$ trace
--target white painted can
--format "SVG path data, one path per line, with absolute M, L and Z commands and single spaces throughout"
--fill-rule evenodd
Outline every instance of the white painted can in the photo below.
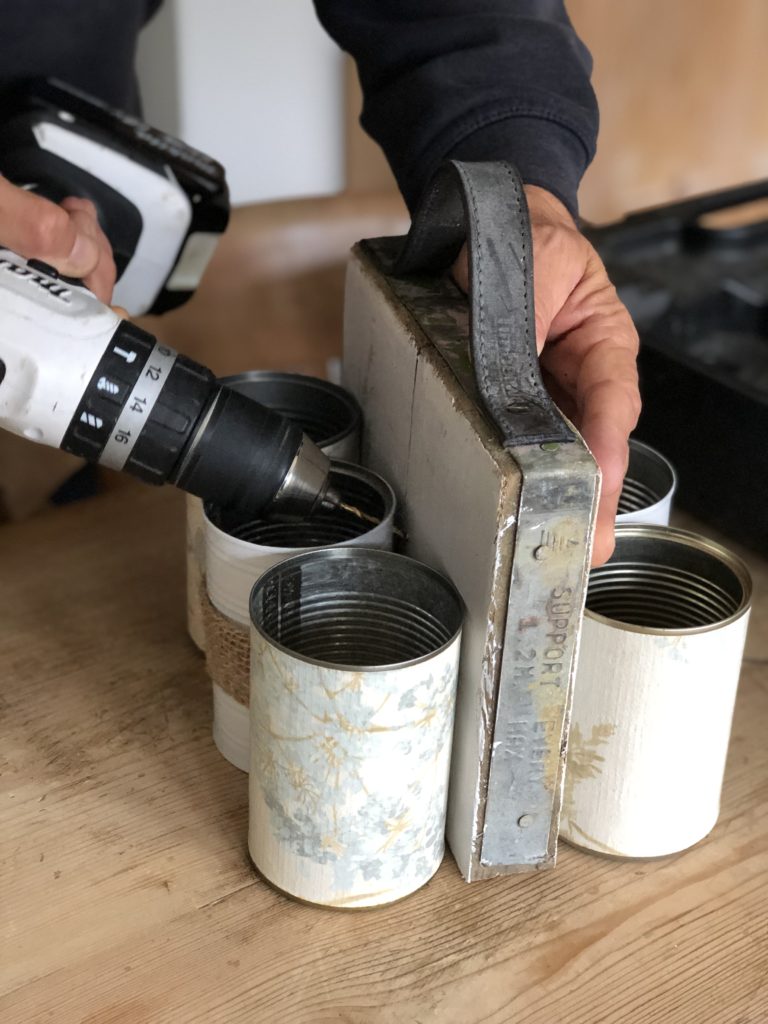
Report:
M 433 570 L 404 556 L 361 548 L 313 552 L 284 561 L 262 577 L 254 587 L 251 602 L 252 621 L 251 746 L 249 849 L 254 865 L 271 884 L 295 898 L 332 907 L 364 907 L 385 904 L 406 896 L 430 880 L 444 855 L 445 814 L 463 605 L 453 586 Z
M 357 506 L 378 520 L 377 524 L 368 526 L 354 517 L 322 515 L 303 522 L 270 524 L 260 521 L 236 526 L 237 518 L 209 508 L 204 513 L 204 532 L 206 587 L 211 603 L 223 616 L 247 630 L 250 624 L 249 597 L 255 581 L 270 567 L 290 556 L 320 547 L 350 547 L 360 546 L 390 550 L 393 543 L 393 524 L 396 502 L 392 489 L 380 476 L 368 470 L 346 463 L 334 462 L 331 476 L 333 486 L 345 501 Z M 241 770 L 247 771 L 249 764 L 249 722 L 247 705 L 235 699 L 213 678 L 213 739 L 223 756 Z
M 359 405 L 349 392 L 335 384 L 307 375 L 266 371 L 252 371 L 222 378 L 218 381 L 297 422 L 330 458 L 355 463 L 359 461 L 362 419 Z M 205 636 L 200 598 L 204 559 L 204 525 L 202 500 L 192 495 L 186 495 L 186 547 L 187 623 L 189 636 L 202 652 L 205 648 Z
M 575 684 L 560 835 L 573 844 L 596 852 L 623 857 L 657 857 L 684 850 L 705 837 L 716 824 L 734 705 L 749 614 L 751 583 L 745 564 L 720 545 L 691 533 L 662 526 L 618 525 L 616 551 L 608 563 L 591 573 Z
M 629 442 L 629 463 L 618 505 L 617 524 L 640 523 L 668 525 L 670 517 L 673 497 L 677 486 L 677 476 L 671 463 L 657 450 L 633 438 Z

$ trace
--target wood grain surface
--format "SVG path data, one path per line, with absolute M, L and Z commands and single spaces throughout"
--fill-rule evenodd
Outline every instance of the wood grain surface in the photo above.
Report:
M 255 1024 L 551 1024 L 763 1024 L 768 1018 L 768 677 L 766 565 L 750 559 L 760 588 L 736 712 L 721 818 L 712 835 L 688 853 L 645 863 L 604 859 L 563 846 L 556 871 L 465 885 L 449 856 L 432 882 L 402 903 L 374 911 L 337 912 L 300 905 L 274 892 L 254 874 L 246 853 L 247 779 L 217 754 L 210 737 L 210 692 L 203 661 L 185 633 L 183 498 L 130 484 L 104 496 L 2 529 L 0 672 L 3 770 L 0 792 L 0 1019 L 6 1024 Z

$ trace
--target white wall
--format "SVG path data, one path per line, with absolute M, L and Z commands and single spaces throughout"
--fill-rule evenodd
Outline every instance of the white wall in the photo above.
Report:
M 343 189 L 343 70 L 341 53 L 317 23 L 311 0 L 165 0 L 163 8 L 142 34 L 137 62 L 146 121 L 174 134 L 218 159 L 226 168 L 233 203 L 335 193 Z

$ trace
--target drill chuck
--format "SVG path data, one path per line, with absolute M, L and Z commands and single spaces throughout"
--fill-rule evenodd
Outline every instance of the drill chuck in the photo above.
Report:
M 220 385 L 215 385 L 210 404 L 202 416 L 172 480 L 177 486 L 217 505 L 256 515 L 265 509 L 283 514 L 307 515 L 325 501 L 334 501 L 328 493 L 330 461 L 296 424 L 240 393 Z

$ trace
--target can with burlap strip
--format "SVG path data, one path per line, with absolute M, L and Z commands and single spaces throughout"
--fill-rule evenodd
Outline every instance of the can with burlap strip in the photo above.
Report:
M 249 705 L 250 693 L 250 636 L 248 628 L 237 623 L 221 613 L 211 602 L 207 592 L 204 578 L 200 583 L 200 606 L 202 610 L 205 637 L 207 669 L 213 682 L 236 701 L 247 709 Z

